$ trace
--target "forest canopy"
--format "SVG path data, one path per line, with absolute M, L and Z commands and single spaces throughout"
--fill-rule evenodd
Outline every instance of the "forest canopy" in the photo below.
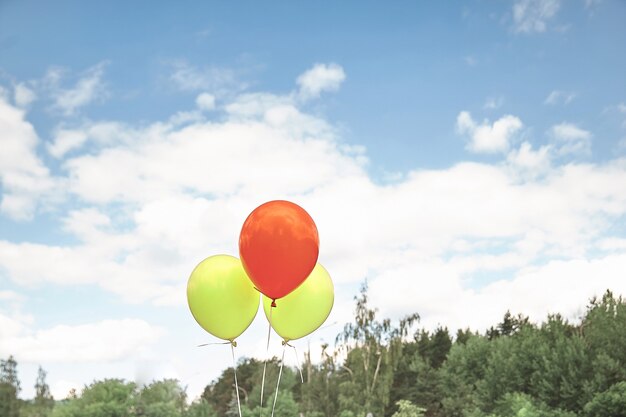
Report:
M 322 345 L 322 357 L 315 361 L 307 353 L 302 364 L 303 383 L 297 370 L 284 368 L 276 405 L 275 416 L 336 417 L 407 417 L 505 417 L 514 416 L 537 417 L 626 417 L 626 302 L 608 291 L 600 298 L 591 299 L 582 318 L 573 324 L 558 314 L 550 315 L 541 323 L 532 323 L 527 317 L 506 312 L 501 321 L 482 334 L 466 329 L 451 335 L 445 326 L 431 331 L 420 329 L 418 313 L 408 316 L 396 324 L 387 319 L 379 320 L 376 311 L 368 305 L 367 290 L 365 286 L 357 297 L 354 320 L 337 336 L 335 346 Z M 0 417 L 231 417 L 239 415 L 234 388 L 233 368 L 225 369 L 219 378 L 209 383 L 200 397 L 191 402 L 178 380 L 166 379 L 141 386 L 118 378 L 95 381 L 78 392 L 73 390 L 63 399 L 53 399 L 46 381 L 46 373 L 40 366 L 35 387 L 36 397 L 29 400 L 20 399 L 21 384 L 17 376 L 17 361 L 11 356 L 0 361 Z M 241 358 L 237 370 L 242 416 L 269 416 L 279 367 L 279 360 L 274 358 L 268 363 L 263 408 L 259 408 L 263 362 L 252 358 Z

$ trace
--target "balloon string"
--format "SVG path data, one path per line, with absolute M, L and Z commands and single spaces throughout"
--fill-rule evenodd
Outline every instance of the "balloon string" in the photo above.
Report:
M 290 344 L 286 341 L 283 341 L 283 344 L 292 348 L 293 348 L 296 358 L 296 367 L 298 370 L 301 377 L 301 383 L 304 383 L 303 375 L 302 370 L 300 366 L 300 362 L 299 357 L 297 350 L 295 346 Z
M 223 342 L 207 343 L 198 345 L 197 347 L 202 347 L 212 345 L 220 345 L 229 344 L 233 346 L 237 346 L 237 343 L 234 341 L 225 341 L 227 342 Z
M 238 383 L 237 378 L 237 368 L 234 351 L 235 343 L 231 343 L 231 350 L 233 361 L 234 376 L 236 392 L 237 404 L 238 405 L 239 417 L 242 417 L 241 407 L 240 403 L 240 399 Z
M 230 344 L 233 362 L 234 376 L 236 393 L 238 409 L 239 413 L 239 417 L 243 417 L 242 416 L 240 401 L 239 390 L 237 376 L 237 369 L 234 351 L 234 347 L 237 347 L 237 342 L 233 340 L 223 342 L 207 343 L 198 345 L 197 347 L 202 347 L 212 345 L 221 345 Z
M 283 346 L 283 350 L 281 359 L 281 363 L 277 382 L 274 399 L 272 410 L 271 417 L 274 417 L 274 412 L 277 400 L 277 398 L 279 390 L 279 386 L 281 378 L 284 362 L 285 350 L 286 346 Z
M 270 310 L 269 321 L 267 338 L 266 353 L 264 363 L 262 379 L 261 391 L 260 406 L 260 416 L 262 415 L 263 397 L 265 380 L 266 376 L 267 361 L 269 354 L 269 348 L 271 332 L 272 310 L 274 309 L 270 306 Z

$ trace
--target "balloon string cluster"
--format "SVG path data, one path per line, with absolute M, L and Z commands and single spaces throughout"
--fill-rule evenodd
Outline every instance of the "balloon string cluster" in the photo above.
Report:
M 234 347 L 237 347 L 237 342 L 233 340 L 233 341 L 220 342 L 210 343 L 206 343 L 198 345 L 197 347 L 201 347 L 213 345 L 224 345 L 228 344 Z
M 236 346 L 236 342 L 232 342 L 231 345 L 231 350 L 233 362 L 234 377 L 236 394 L 237 403 L 239 415 L 239 417 L 242 417 L 241 407 L 240 400 L 239 390 L 237 376 L 237 368 L 234 351 L 234 347 Z
M 234 378 L 236 393 L 237 404 L 239 413 L 239 417 L 242 417 L 240 401 L 238 382 L 237 375 L 237 368 L 234 350 L 235 347 L 237 347 L 237 342 L 233 340 L 224 342 L 207 343 L 198 345 L 198 347 L 201 347 L 213 345 L 224 345 L 228 344 L 231 348 L 232 358 L 233 362 Z
M 273 417 L 277 400 L 279 388 L 279 386 L 282 374 L 284 363 L 284 359 L 286 346 L 284 344 L 283 346 L 283 350 L 281 359 L 279 372 L 274 398 L 271 415 L 271 417 Z
M 269 355 L 269 348 L 271 335 L 272 321 L 272 314 L 273 308 L 270 308 L 270 313 L 268 319 L 268 327 L 267 340 L 266 351 L 263 370 L 261 388 L 260 407 L 260 413 L 262 410 L 264 389 L 266 374 L 267 363 Z
M 292 348 L 293 348 L 295 354 L 296 360 L 296 367 L 299 372 L 301 379 L 301 383 L 304 383 L 302 368 L 300 367 L 300 363 L 299 356 L 297 350 L 295 346 L 290 344 L 288 341 L 284 340 L 283 339 L 282 343 L 284 346 L 288 346 Z
M 246 219 L 239 234 L 239 258 L 228 255 L 216 255 L 206 258 L 196 266 L 188 280 L 187 297 L 189 307 L 194 318 L 203 329 L 226 342 L 202 344 L 230 344 L 235 372 L 235 387 L 240 417 L 241 413 L 234 349 L 237 345 L 235 341 L 251 324 L 257 313 L 262 299 L 263 310 L 269 323 L 265 360 L 261 388 L 261 411 L 263 404 L 263 396 L 271 332 L 272 328 L 283 340 L 283 351 L 272 411 L 273 417 L 284 361 L 285 350 L 287 346 L 294 348 L 302 382 L 304 382 L 296 348 L 288 343 L 308 335 L 320 327 L 329 315 L 334 303 L 334 287 L 328 271 L 318 262 L 319 250 L 318 230 L 312 218 L 301 206 L 288 201 L 276 200 L 265 203 L 254 209 Z

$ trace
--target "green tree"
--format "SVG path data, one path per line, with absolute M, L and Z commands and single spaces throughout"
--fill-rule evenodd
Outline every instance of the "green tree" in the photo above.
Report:
M 404 400 L 416 403 L 420 394 L 415 385 L 418 378 L 418 374 L 419 370 L 414 366 L 414 362 L 419 361 L 425 364 L 419 351 L 417 341 L 413 341 L 402 344 L 402 349 L 396 371 L 394 372 L 392 386 L 390 392 L 390 403 L 396 407 L 388 407 L 386 415 L 389 417 L 397 411 L 399 401 Z M 418 334 L 414 338 L 419 339 Z
M 338 415 L 338 384 L 337 363 L 336 352 L 330 353 L 328 343 L 322 346 L 321 360 L 319 365 L 313 365 L 310 356 L 310 352 L 305 353 L 304 376 L 305 380 L 301 387 L 301 409 L 306 417 L 334 417 Z
M 441 375 L 441 371 L 431 366 L 420 357 L 416 355 L 408 368 L 415 374 L 415 379 L 412 384 L 412 389 L 411 402 L 424 409 L 427 416 L 432 417 L 442 415 L 443 411 L 441 401 L 443 397 Z
M 38 369 L 38 374 L 35 385 L 36 397 L 35 395 L 34 402 L 35 407 L 37 410 L 37 415 L 41 417 L 48 416 L 51 412 L 54 405 L 54 401 L 53 397 L 50 392 L 50 389 L 46 381 L 46 373 L 40 365 Z
M 622 381 L 612 386 L 607 390 L 596 394 L 592 400 L 584 406 L 585 417 L 626 417 L 626 381 Z
M 438 350 L 433 346 L 437 346 L 437 342 L 433 343 L 436 334 L 442 334 L 439 328 L 431 339 L 426 331 L 414 336 L 418 341 L 404 343 L 401 356 L 393 376 L 393 384 L 390 395 L 390 401 L 396 406 L 387 408 L 387 416 L 391 417 L 398 409 L 398 401 L 405 400 L 425 409 L 426 417 L 438 416 L 442 414 L 442 407 L 441 400 L 443 396 L 441 388 L 441 372 L 430 364 L 434 354 L 437 358 Z M 428 336 L 427 349 L 419 349 L 419 340 L 424 341 Z M 448 349 L 444 347 L 446 354 Z M 438 364 L 438 360 L 433 361 Z
M 228 409 L 228 403 L 232 397 L 234 380 L 234 375 L 233 368 L 230 367 L 223 371 L 219 378 L 206 386 L 201 397 L 205 401 L 212 406 L 212 407 L 216 412 L 218 416 L 223 417 Z
M 298 405 L 295 401 L 290 391 L 283 390 L 279 392 L 276 403 L 275 410 L 275 416 L 292 416 L 297 417 L 299 409 Z M 265 410 L 271 411 L 270 406 Z
M 216 417 L 217 415 L 215 411 L 211 405 L 205 400 L 205 399 L 201 398 L 191 403 L 184 413 L 184 417 Z
M 19 379 L 17 373 L 17 363 L 12 355 L 6 360 L 0 360 L 0 416 L 5 417 L 19 417 L 20 401 L 18 395 L 21 389 Z
M 508 393 L 519 391 L 524 392 L 523 387 L 527 385 L 524 380 L 520 371 L 521 356 L 519 350 L 521 339 L 518 334 L 516 337 L 500 337 L 493 339 L 489 343 L 489 354 L 486 359 L 485 370 L 482 380 L 476 382 L 477 390 L 477 404 L 482 411 L 490 412 L 501 399 Z
M 398 410 L 391 417 L 423 417 L 426 410 L 413 404 L 409 401 L 405 400 L 401 400 L 396 403 Z
M 277 397 L 275 407 L 274 416 L 281 417 L 283 416 L 287 417 L 291 416 L 295 417 L 298 416 L 299 408 L 290 391 L 280 390 Z M 242 405 L 241 412 L 243 417 L 270 417 L 272 412 L 273 398 L 269 404 L 264 404 L 262 411 L 258 405 L 252 409 L 245 405 Z M 226 415 L 229 417 L 234 417 L 238 416 L 237 404 L 232 402 Z
M 261 384 L 263 369 L 263 362 L 255 359 L 241 358 L 237 366 L 237 376 L 241 403 L 250 409 L 254 409 L 260 404 Z M 226 417 L 232 401 L 236 399 L 233 368 L 229 367 L 223 371 L 220 377 L 205 387 L 202 398 L 212 406 L 220 417 Z M 267 361 L 263 403 L 264 408 L 272 402 L 280 367 L 280 360 L 275 357 Z M 290 368 L 284 366 L 279 389 L 283 391 L 292 391 L 296 381 L 296 373 Z
M 369 412 L 378 417 L 422 416 L 429 417 L 626 417 L 626 303 L 608 291 L 600 300 L 592 300 L 580 325 L 571 325 L 559 315 L 551 315 L 539 326 L 529 323 L 527 318 L 507 312 L 501 321 L 482 336 L 467 329 L 457 332 L 454 344 L 446 327 L 440 326 L 432 333 L 422 330 L 411 340 L 406 339 L 412 324 L 419 319 L 417 315 L 409 316 L 394 327 L 389 320 L 378 321 L 375 309 L 368 308 L 367 287 L 356 297 L 355 321 L 347 325 L 336 339 L 339 348 L 332 350 L 326 344 L 322 348 L 322 360 L 315 365 L 307 352 L 303 369 L 305 380 L 302 385 L 294 369 L 284 368 L 276 404 L 275 416 L 337 417 L 365 417 Z M 50 417 L 237 417 L 239 413 L 236 400 L 233 369 L 229 368 L 206 388 L 202 397 L 187 407 L 185 391 L 173 380 L 158 381 L 140 389 L 133 384 L 118 380 L 96 381 L 82 391 L 82 395 L 66 398 L 54 407 Z M 242 358 L 237 368 L 242 414 L 246 417 L 270 417 L 280 363 L 275 357 L 268 362 L 262 410 L 259 406 L 263 362 Z M 44 371 L 40 367 L 36 387 L 37 396 L 31 401 L 18 401 L 19 384 L 15 361 L 12 357 L 0 364 L 0 417 L 40 417 L 36 405 L 51 401 Z
M 464 345 L 469 339 L 473 334 L 469 328 L 465 328 L 467 329 L 458 329 L 456 335 L 455 339 L 455 343 Z
M 587 390 L 594 393 L 607 390 L 609 386 L 626 379 L 626 303 L 621 297 L 615 298 L 611 292 L 607 291 L 600 300 L 592 299 L 580 328 L 580 332 L 589 349 L 589 353 L 594 362 L 594 377 Z
M 578 417 L 575 413 L 558 409 L 551 409 L 544 404 L 535 400 L 527 394 L 517 393 L 507 393 L 497 404 L 494 413 L 489 415 L 489 417 Z
M 575 328 L 569 324 L 559 315 L 549 316 L 548 321 L 541 325 L 539 342 L 534 348 L 539 359 L 537 364 L 538 368 L 531 379 L 531 393 L 538 399 L 553 408 L 559 408 L 579 412 L 589 398 L 585 393 L 584 386 L 586 381 L 593 372 L 591 368 L 587 350 L 584 340 L 576 334 Z
M 465 344 L 453 344 L 446 361 L 441 369 L 441 373 L 443 397 L 442 402 L 446 415 L 452 417 L 464 417 L 465 411 L 477 408 L 479 403 L 478 388 L 485 376 L 491 351 L 491 345 L 487 338 L 477 335 L 472 335 Z
M 355 321 L 346 325 L 342 333 L 337 336 L 337 341 L 346 352 L 347 356 L 343 369 L 343 379 L 339 386 L 339 403 L 342 410 L 351 411 L 357 415 L 365 415 L 370 412 L 376 415 L 384 415 L 386 408 L 389 404 L 389 395 L 393 380 L 393 375 L 401 353 L 402 343 L 413 323 L 420 319 L 416 313 L 401 320 L 398 327 L 392 327 L 389 318 L 382 321 L 376 320 L 376 310 L 370 309 L 367 303 L 367 284 L 363 284 L 359 295 L 355 297 L 356 301 Z
M 575 329 L 558 315 L 548 316 L 548 320 L 539 329 L 525 322 L 519 327 L 512 326 L 516 330 L 512 334 L 503 330 L 507 326 L 499 326 L 499 331 L 508 334 L 489 340 L 489 352 L 485 359 L 484 375 L 475 382 L 474 405 L 483 412 L 492 412 L 500 401 L 508 394 L 517 393 L 526 394 L 553 409 L 560 409 L 579 412 L 588 399 L 584 393 L 585 381 L 590 375 L 589 361 L 583 340 L 577 336 Z
M 431 366 L 436 369 L 442 365 L 446 359 L 452 345 L 452 341 L 447 328 L 439 326 L 435 331 L 430 341 L 428 360 Z
M 23 401 L 20 408 L 20 417 L 46 417 L 50 415 L 54 406 L 54 400 L 50 392 L 49 386 L 46 382 L 46 373 L 40 365 L 38 369 L 38 374 L 35 385 L 35 396 L 33 400 Z
M 265 385 L 263 392 L 264 396 L 263 403 L 263 408 L 271 407 L 276 389 L 280 370 L 280 361 L 277 357 L 267 362 Z M 249 383 L 249 388 L 247 405 L 251 408 L 256 408 L 260 403 L 261 386 L 263 367 L 259 366 L 257 372 L 251 375 Z M 296 385 L 300 385 L 300 376 L 291 368 L 287 366 L 283 366 L 282 374 L 279 387 L 279 394 L 289 392 L 294 393 Z M 232 387 L 232 396 L 235 397 L 234 384 Z
M 186 407 L 186 393 L 180 386 L 177 380 L 171 379 L 166 379 L 161 381 L 154 381 L 149 385 L 142 388 L 137 398 L 135 410 L 137 416 L 156 417 L 174 417 L 182 415 Z
M 502 336 L 510 336 L 514 334 L 518 331 L 524 326 L 529 324 L 529 319 L 521 314 L 515 317 L 507 310 L 503 318 L 502 322 L 495 327 L 491 327 L 487 330 L 486 335 L 489 340 Z
M 136 384 L 118 379 L 106 379 L 102 381 L 97 381 L 86 387 L 83 391 L 81 396 L 75 399 L 71 399 L 64 404 L 56 406 L 53 411 L 52 417 L 127 417 L 136 415 L 135 410 L 137 392 L 137 388 Z

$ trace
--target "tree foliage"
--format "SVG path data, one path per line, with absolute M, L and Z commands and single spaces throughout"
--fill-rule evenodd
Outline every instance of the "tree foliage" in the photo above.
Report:
M 378 415 L 385 415 L 385 411 L 389 404 L 390 391 L 393 383 L 393 376 L 400 359 L 404 339 L 413 325 L 420 317 L 416 314 L 410 315 L 400 321 L 399 325 L 394 327 L 389 319 L 378 321 L 376 317 L 377 310 L 368 307 L 367 284 L 364 284 L 359 295 L 355 297 L 356 305 L 354 322 L 346 325 L 342 333 L 338 335 L 336 340 L 347 355 L 345 362 L 341 367 L 341 375 L 342 379 L 339 385 L 339 404 L 341 409 L 350 411 L 357 415 L 364 415 L 371 413 Z
M 18 395 L 21 389 L 19 379 L 17 373 L 17 363 L 13 356 L 11 356 L 5 360 L 0 360 L 0 417 L 16 417 L 19 415 L 20 403 L 18 397 Z
M 377 318 L 377 311 L 368 305 L 367 289 L 365 285 L 357 297 L 354 321 L 346 326 L 337 338 L 335 348 L 323 344 L 321 359 L 313 360 L 309 352 L 305 353 L 302 368 L 304 379 L 302 384 L 296 371 L 288 367 L 284 368 L 276 403 L 275 416 L 338 417 L 432 417 L 626 417 L 626 302 L 608 291 L 599 299 L 592 299 L 583 317 L 575 324 L 557 314 L 548 316 L 543 323 L 533 324 L 526 317 L 506 312 L 501 322 L 481 334 L 465 329 L 457 331 L 453 340 L 446 327 L 440 326 L 433 330 L 412 328 L 419 318 L 416 314 L 394 323 Z M 185 391 L 176 380 L 155 381 L 144 386 L 118 379 L 96 381 L 68 398 L 55 402 L 50 394 L 45 371 L 40 367 L 35 387 L 36 395 L 32 400 L 19 400 L 20 385 L 15 358 L 0 361 L 0 417 L 235 417 L 239 415 L 235 392 L 233 368 L 228 368 L 215 380 L 208 384 L 201 397 L 189 403 Z M 263 362 L 242 357 L 237 366 L 242 415 L 246 417 L 270 417 L 280 362 L 276 357 L 268 361 L 262 409 L 260 403 Z
M 401 400 L 396 403 L 398 410 L 391 417 L 423 417 L 426 410 L 413 404 L 409 401 L 405 400 Z

